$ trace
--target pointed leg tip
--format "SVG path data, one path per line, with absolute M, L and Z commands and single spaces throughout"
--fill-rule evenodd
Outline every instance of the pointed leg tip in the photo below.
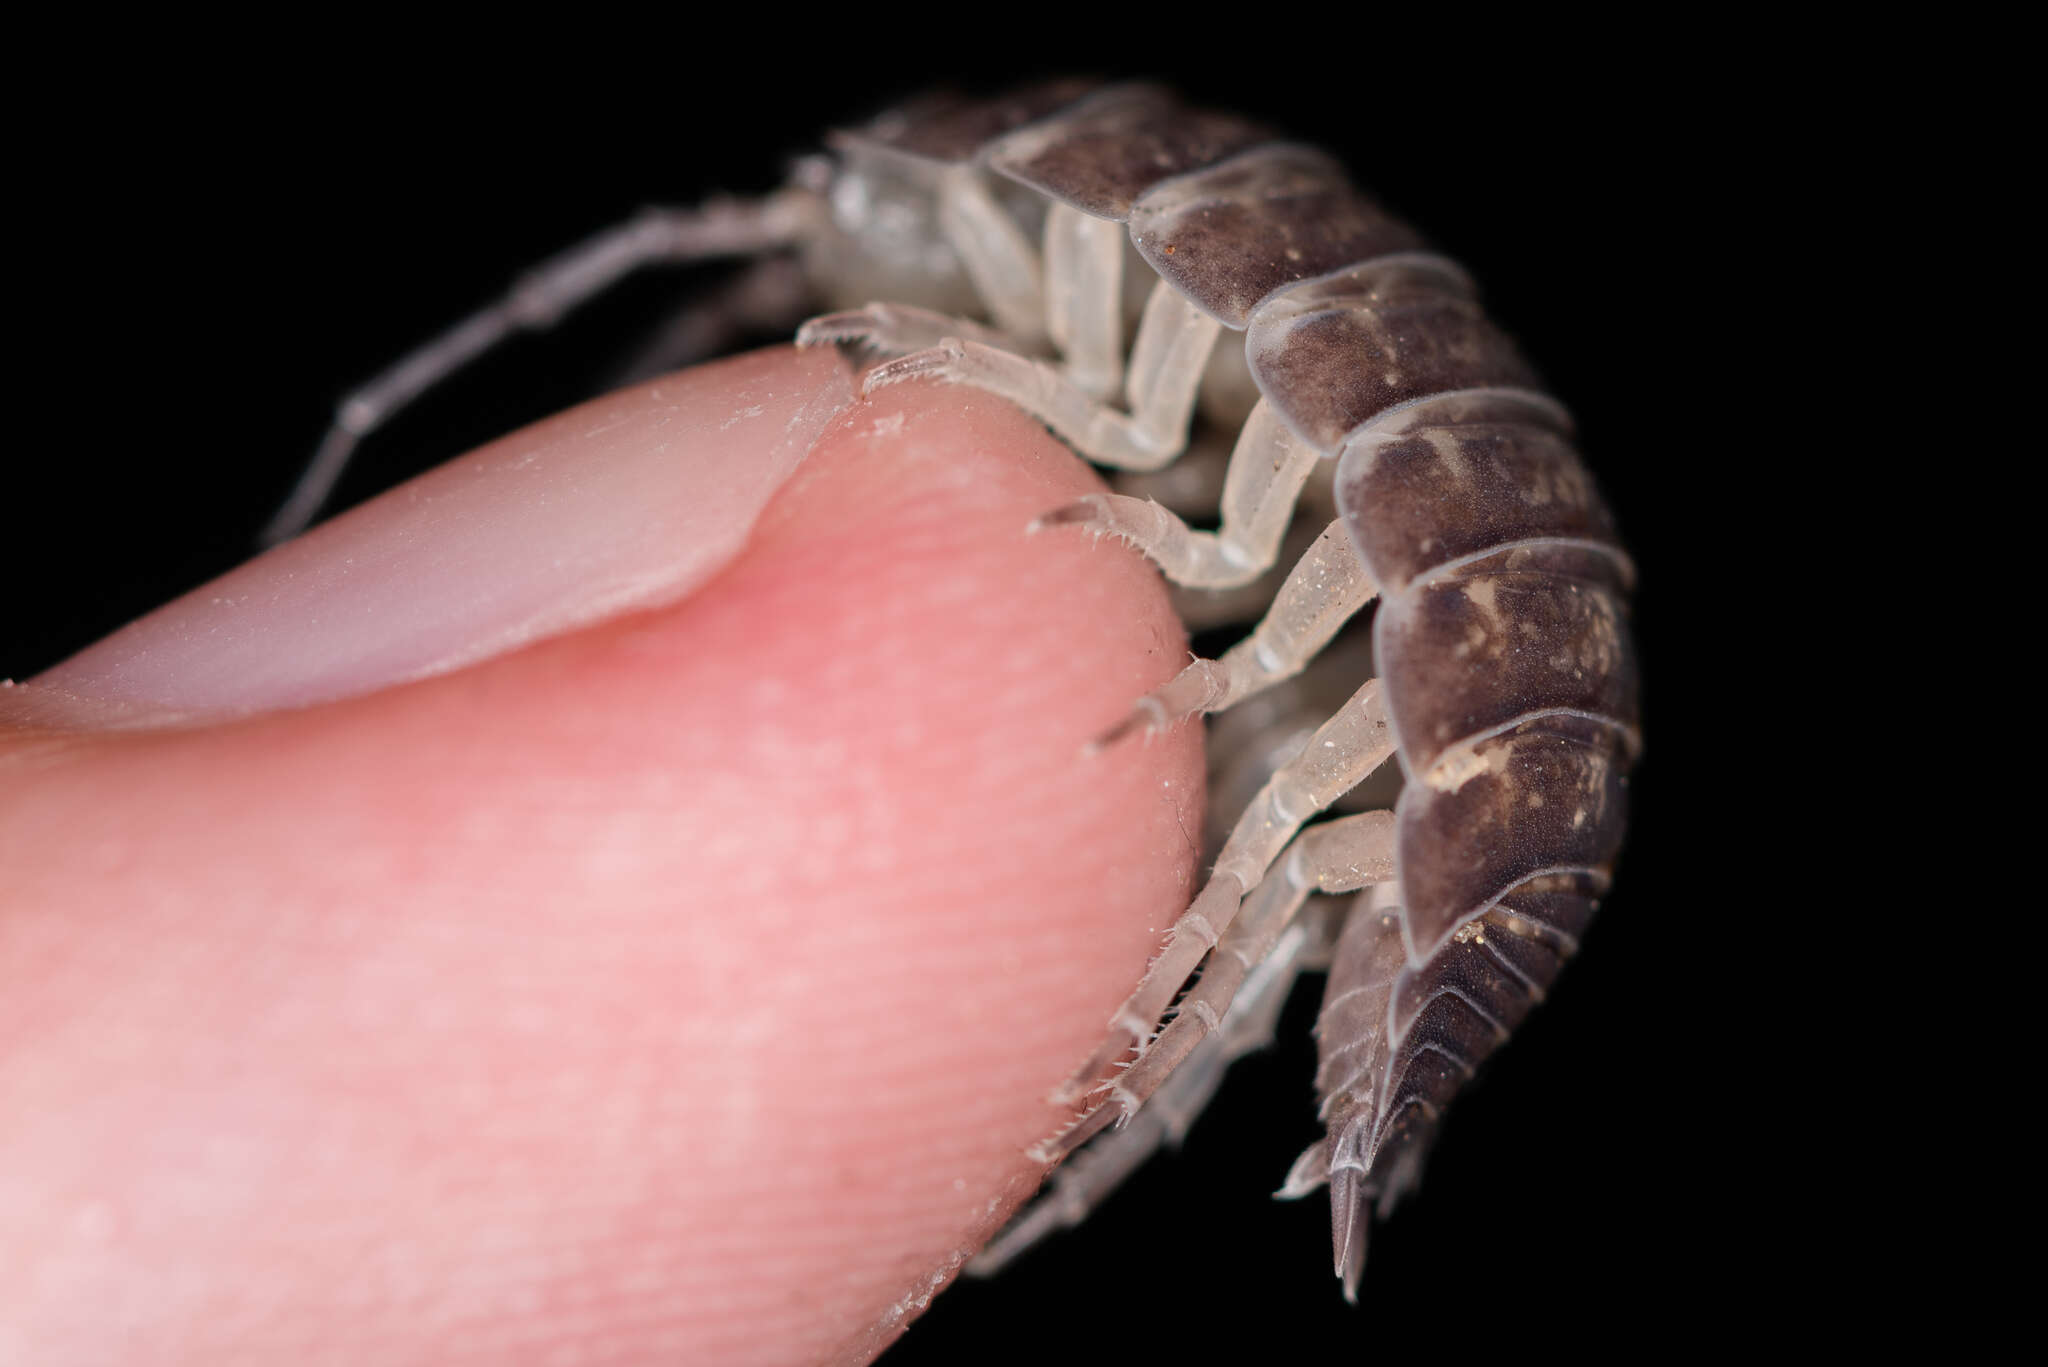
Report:
M 1146 720 L 1135 711 L 1087 743 L 1086 753 L 1098 754 L 1120 743 L 1144 726 Z
M 1030 524 L 1031 530 L 1038 531 L 1062 526 L 1089 523 L 1094 519 L 1096 510 L 1092 499 L 1084 498 L 1049 511 L 1036 519 Z
M 860 314 L 843 312 L 817 316 L 805 321 L 797 330 L 795 344 L 799 349 L 856 341 L 866 336 L 869 330 Z
M 1126 716 L 1091 741 L 1088 753 L 1098 753 L 1122 742 L 1135 734 L 1151 735 L 1164 729 L 1173 723 L 1156 699 L 1148 695 L 1137 702 Z

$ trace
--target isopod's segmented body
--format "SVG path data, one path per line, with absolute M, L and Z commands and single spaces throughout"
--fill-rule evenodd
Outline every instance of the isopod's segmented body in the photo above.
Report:
M 1226 708 L 1301 671 L 1371 599 L 1378 669 L 1292 759 L 1278 765 L 1224 843 L 1209 880 L 1063 1097 L 1100 1102 L 1037 1152 L 1060 1158 L 1116 1121 L 1133 1121 L 1056 1177 L 1054 1193 L 991 1248 L 993 1262 L 1077 1214 L 1201 1104 L 1227 1060 L 1263 1038 L 1296 971 L 1328 961 L 1317 1083 L 1328 1134 L 1296 1163 L 1286 1194 L 1331 1186 L 1337 1271 L 1355 1294 L 1369 1221 L 1411 1186 L 1445 1105 L 1551 984 L 1595 910 L 1623 834 L 1626 770 L 1637 748 L 1636 675 L 1625 602 L 1633 570 L 1573 443 L 1570 419 L 1477 304 L 1469 277 L 1351 185 L 1334 160 L 1236 117 L 1191 109 L 1160 88 L 1057 82 L 988 101 L 937 97 L 834 137 L 838 161 L 802 167 L 792 187 L 757 205 L 651 212 L 533 273 L 510 298 L 408 359 L 345 406 L 329 444 L 340 450 L 413 394 L 512 328 L 540 324 L 640 263 L 721 253 L 800 261 L 810 300 L 845 309 L 807 322 L 799 342 L 847 344 L 894 358 L 867 373 L 867 387 L 928 376 L 1009 396 L 1099 464 L 1153 471 L 1183 452 L 1196 405 L 1240 428 L 1213 535 L 1143 500 L 1098 494 L 1040 520 L 1120 535 L 1186 587 L 1248 585 L 1273 564 L 1301 489 L 1320 460 L 1334 459 L 1337 521 L 1307 550 L 1248 639 L 1216 661 L 1198 661 L 1139 706 L 1116 734 Z M 1405 780 L 1395 808 L 1302 827 L 1391 755 Z M 1338 934 L 1297 915 L 1311 895 L 1365 889 Z M 1126 282 L 1156 276 L 1125 357 Z M 1163 1031 L 1153 1032 L 1198 966 L 1203 972 Z M 1114 1083 L 1094 1085 L 1136 1047 Z

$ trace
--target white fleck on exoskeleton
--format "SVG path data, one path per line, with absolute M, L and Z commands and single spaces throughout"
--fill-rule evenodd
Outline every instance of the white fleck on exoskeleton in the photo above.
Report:
M 795 326 L 799 345 L 835 345 L 873 360 L 865 390 L 920 377 L 974 386 L 1011 400 L 1124 484 L 1043 515 L 1034 526 L 1116 535 L 1148 556 L 1213 621 L 1264 611 L 1251 633 L 1216 660 L 1196 660 L 1092 744 L 1277 697 L 1372 602 L 1372 678 L 1334 651 L 1317 676 L 1353 671 L 1328 715 L 1307 735 L 1285 708 L 1223 748 L 1213 773 L 1245 796 L 1204 885 L 1089 1057 L 1055 1096 L 1080 1114 L 1033 1151 L 1050 1164 L 1091 1143 L 974 1265 L 991 1271 L 1056 1227 L 1076 1221 L 1153 1150 L 1184 1132 L 1232 1059 L 1269 1039 L 1286 993 L 1302 970 L 1327 968 L 1317 1084 L 1327 1134 L 1295 1163 L 1282 1195 L 1331 1188 L 1335 1271 L 1355 1298 L 1370 1221 L 1412 1188 L 1446 1105 L 1551 984 L 1598 904 L 1624 831 L 1627 770 L 1638 749 L 1635 657 L 1626 620 L 1632 567 L 1572 443 L 1572 422 L 1481 309 L 1467 275 L 1359 192 L 1333 160 L 1238 117 L 1190 108 L 1159 87 L 1052 82 L 990 100 L 935 96 L 838 135 L 767 198 L 647 211 L 530 272 L 501 300 L 419 349 L 349 398 L 267 539 L 292 536 L 316 514 L 357 442 L 413 398 L 517 330 L 541 328 L 642 265 L 721 256 L 749 263 L 715 298 L 686 317 L 670 364 L 711 355 L 747 325 Z M 1392 760 L 1402 782 L 1393 805 L 1309 824 Z M 1210 461 L 1179 466 L 1197 415 L 1235 435 L 1219 490 Z M 1286 541 L 1304 493 L 1334 498 L 1335 517 Z M 1140 491 L 1221 514 L 1216 532 L 1201 531 Z M 1305 909 L 1317 895 L 1352 895 L 1347 914 Z M 1269 590 L 1286 546 L 1293 564 Z

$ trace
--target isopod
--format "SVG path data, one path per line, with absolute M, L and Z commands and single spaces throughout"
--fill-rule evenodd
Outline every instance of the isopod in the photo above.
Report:
M 540 327 L 645 264 L 731 255 L 750 262 L 720 296 L 687 317 L 667 363 L 708 355 L 748 325 L 800 326 L 797 341 L 874 355 L 865 390 L 920 377 L 970 385 L 1010 399 L 1096 464 L 1135 473 L 1164 471 L 1186 452 L 1197 417 L 1236 434 L 1211 533 L 1130 493 L 1091 495 L 1035 524 L 1120 537 L 1185 590 L 1242 590 L 1274 568 L 1305 487 L 1334 468 L 1335 517 L 1305 548 L 1245 640 L 1140 700 L 1097 744 L 1233 708 L 1302 673 L 1368 604 L 1376 668 L 1294 753 L 1278 758 L 1225 838 L 1208 879 L 1088 1058 L 1056 1095 L 1081 1113 L 1033 1150 L 1046 1163 L 1082 1154 L 981 1258 L 987 1271 L 1082 1213 L 1201 1108 L 1227 1061 L 1267 1038 L 1296 975 L 1327 966 L 1316 1081 L 1326 1133 L 1287 1174 L 1284 1196 L 1330 1188 L 1335 1273 L 1355 1300 L 1370 1226 L 1413 1188 L 1448 1103 L 1553 983 L 1600 902 L 1624 832 L 1628 769 L 1640 749 L 1635 658 L 1627 618 L 1633 566 L 1573 442 L 1573 421 L 1481 308 L 1469 276 L 1355 188 L 1336 160 L 1245 119 L 1190 107 L 1161 87 L 1059 81 L 988 99 L 933 96 L 838 135 L 767 198 L 648 211 L 566 253 L 351 396 L 268 537 L 290 537 L 314 516 L 358 441 L 426 389 L 516 331 Z M 1392 759 L 1403 781 L 1393 807 L 1309 823 Z M 1315 895 L 1356 894 L 1342 917 L 1303 910 Z

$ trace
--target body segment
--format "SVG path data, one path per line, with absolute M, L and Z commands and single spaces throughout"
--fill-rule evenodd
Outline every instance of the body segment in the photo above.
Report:
M 1056 1095 L 1083 1112 L 1035 1151 L 1057 1160 L 1157 1097 L 1166 1112 L 1106 1139 L 1057 1184 L 1056 1218 L 1039 1209 L 997 1244 L 996 1261 L 1082 1211 L 1150 1149 L 1180 1132 L 1228 1060 L 1265 1037 L 1296 973 L 1329 965 L 1317 1086 L 1328 1134 L 1295 1165 L 1286 1195 L 1331 1186 L 1336 1269 L 1355 1295 L 1370 1220 L 1411 1187 L 1448 1102 L 1542 995 L 1575 948 L 1609 879 L 1625 823 L 1627 770 L 1639 747 L 1636 662 L 1627 619 L 1633 569 L 1573 441 L 1572 423 L 1509 338 L 1485 316 L 1470 277 L 1356 188 L 1335 160 L 1242 117 L 1191 108 L 1158 86 L 1049 82 L 991 100 L 932 97 L 829 139 L 836 158 L 759 205 L 649 212 L 634 231 L 592 239 L 449 339 L 539 325 L 640 264 L 708 255 L 760 256 L 750 273 L 800 262 L 814 309 L 797 338 L 879 358 L 866 388 L 918 378 L 968 384 L 1008 397 L 1100 465 L 1154 471 L 1180 457 L 1197 422 L 1219 423 L 1235 445 L 1212 532 L 1128 494 L 1094 495 L 1046 514 L 1034 526 L 1114 533 L 1188 588 L 1242 590 L 1274 567 L 1304 486 L 1331 469 L 1337 518 L 1307 545 L 1244 642 L 1215 661 L 1198 660 L 1097 741 L 1231 707 L 1304 671 L 1368 602 L 1378 677 L 1352 680 L 1333 715 L 1288 723 L 1314 732 L 1297 754 L 1257 752 L 1263 781 L 1222 842 L 1213 873 L 1089 1058 Z M 359 434 L 479 349 L 442 340 L 405 359 L 362 394 L 398 396 L 369 419 L 345 404 L 328 451 L 293 506 L 307 510 Z M 1392 757 L 1404 782 L 1393 809 L 1308 824 Z M 1348 917 L 1318 913 L 1313 898 L 1357 891 Z M 1176 1016 L 1167 1009 L 1205 962 Z
M 1370 1211 L 1384 1212 L 1412 1182 L 1445 1106 L 1560 972 L 1606 885 L 1625 823 L 1626 770 L 1638 747 L 1635 661 L 1626 618 L 1632 568 L 1571 439 L 1571 425 L 1509 339 L 1483 315 L 1468 276 L 1356 191 L 1329 158 L 1292 144 L 1252 142 L 1228 152 L 1236 124 L 1167 141 L 1157 105 L 1111 98 L 1006 137 L 991 164 L 1088 212 L 1128 222 L 1133 245 L 1160 278 L 1201 311 L 1245 335 L 1246 360 L 1259 392 L 1301 444 L 1339 461 L 1335 486 L 1343 529 L 1380 602 L 1373 629 L 1388 718 L 1406 783 L 1396 807 L 1390 876 L 1353 915 L 1333 963 L 1322 1027 L 1325 1141 L 1305 1155 L 1288 1184 L 1295 1195 L 1331 1180 L 1337 1271 L 1355 1295 Z M 1186 1052 L 1186 1027 L 1221 1032 L 1209 979 L 1230 965 L 1216 959 L 1162 1036 L 1148 1040 L 1160 991 L 1140 992 L 1112 1024 L 1112 1043 L 1129 1035 L 1139 1054 L 1102 1109 L 1134 1108 L 1161 1049 Z M 1279 871 L 1230 868 L 1232 843 L 1183 927 L 1225 952 L 1231 941 L 1215 910 Z M 1159 721 L 1239 700 L 1249 688 L 1191 670 L 1203 696 L 1154 707 Z M 1149 157 L 1164 175 L 1146 185 L 1136 169 Z M 1214 162 L 1193 164 L 1205 132 Z M 1101 1051 L 1076 1078 L 1093 1077 L 1106 1057 Z M 1173 940 L 1153 969 L 1177 957 Z

